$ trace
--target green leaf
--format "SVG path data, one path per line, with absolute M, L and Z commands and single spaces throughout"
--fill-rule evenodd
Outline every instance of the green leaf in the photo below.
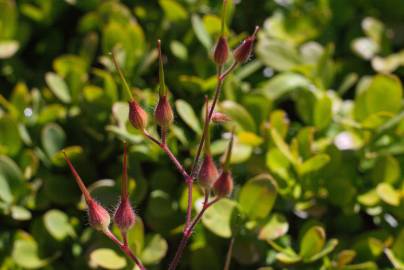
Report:
M 253 118 L 245 108 L 239 104 L 233 101 L 225 100 L 227 101 L 222 102 L 219 107 L 221 111 L 231 118 L 232 120 L 231 125 L 232 125 L 236 124 L 238 129 L 245 131 L 249 131 L 254 132 L 256 131 L 256 125 Z
M 382 156 L 377 159 L 376 163 L 372 169 L 371 176 L 372 179 L 374 183 L 386 182 L 387 183 L 393 184 L 397 181 L 399 180 L 401 173 L 400 165 L 398 161 L 395 157 L 388 155 L 390 156 Z
M 170 43 L 170 48 L 172 53 L 178 58 L 184 61 L 186 61 L 188 58 L 188 52 L 187 48 L 184 44 L 179 41 L 178 41 L 175 40 Z
M 299 254 L 304 260 L 308 260 L 318 253 L 323 249 L 325 242 L 326 237 L 325 232 L 323 228 L 319 226 L 314 226 L 312 227 L 306 231 L 301 240 L 300 245 L 300 250 Z
M 332 101 L 331 99 L 328 95 L 324 94 L 320 97 L 317 97 L 316 100 L 314 107 L 313 116 L 313 122 L 315 126 L 316 127 L 320 130 L 324 129 L 325 128 L 331 123 L 332 119 Z
M 141 258 L 144 264 L 156 264 L 160 262 L 165 256 L 167 252 L 168 248 L 168 245 L 166 241 L 163 237 L 158 234 L 152 234 L 154 235 L 150 235 L 146 236 L 145 245 L 145 246 L 141 254 Z
M 6 156 L 0 156 L 0 199 L 8 203 L 12 202 L 15 196 L 21 194 L 23 191 L 22 184 L 23 186 L 24 180 L 23 175 L 20 169 L 17 165 L 13 160 Z
M 271 215 L 269 219 L 265 224 L 260 230 L 258 236 L 259 239 L 262 240 L 271 241 L 279 238 L 287 233 L 289 228 L 289 225 L 284 215 L 276 213 L 275 213 Z
M 41 259 L 39 255 L 38 245 L 32 237 L 28 235 L 23 235 L 22 237 L 14 242 L 14 244 L 11 256 L 17 265 L 26 269 L 36 269 L 41 268 L 47 265 L 47 260 Z
M 74 230 L 70 223 L 69 224 L 68 216 L 63 212 L 59 210 L 50 210 L 44 215 L 43 220 L 45 227 L 52 237 L 59 241 L 66 239 L 66 237 L 74 235 Z
M 291 152 L 289 147 L 279 134 L 276 129 L 271 129 L 271 135 L 273 140 L 275 144 L 279 150 L 292 164 L 296 164 L 297 163 L 292 153 Z
M 215 234 L 221 237 L 226 238 L 230 238 L 232 235 L 232 219 L 236 209 L 237 203 L 231 200 L 227 199 L 222 199 L 210 207 L 205 213 L 202 218 L 202 222 L 206 228 L 207 228 Z
M 331 239 L 331 240 L 327 242 L 322 250 L 318 253 L 312 256 L 308 261 L 309 262 L 313 262 L 325 256 L 330 253 L 335 249 L 338 244 L 338 240 L 336 239 Z
M 298 66 L 302 64 L 301 58 L 295 48 L 289 44 L 283 41 L 272 39 L 259 39 L 257 46 L 257 55 L 262 62 L 266 65 L 275 69 L 279 71 L 289 71 Z
M 9 155 L 12 156 L 16 155 L 20 149 L 22 145 L 22 141 L 19 134 L 18 125 L 14 118 L 11 117 L 6 115 L 7 116 L 0 116 L 0 154 L 4 153 Z
M 399 260 L 400 259 L 404 264 L 404 229 L 401 229 L 401 230 L 395 240 L 393 245 L 392 250 Z
M 90 257 L 89 265 L 93 267 L 101 267 L 107 269 L 120 269 L 124 268 L 127 264 L 125 258 L 117 254 L 114 250 L 105 248 L 101 248 L 95 250 L 91 252 Z
M 355 118 L 362 121 L 374 114 L 383 112 L 386 113 L 396 113 L 400 110 L 403 91 L 401 83 L 399 79 L 392 75 L 376 75 L 367 83 L 363 83 L 361 88 L 358 88 L 357 94 L 355 100 L 355 106 L 354 108 Z
M 395 268 L 395 269 L 399 270 L 403 270 L 404 268 L 404 261 L 401 260 L 397 257 L 395 253 L 393 253 L 391 249 L 386 249 L 385 252 L 386 255 Z
M 44 127 L 41 134 L 41 138 L 42 144 L 46 153 L 47 153 L 49 157 L 51 157 L 56 153 L 62 149 L 65 143 L 66 137 L 65 133 L 62 128 L 58 125 L 54 123 L 50 123 Z
M 180 99 L 175 102 L 176 108 L 177 111 L 182 120 L 198 134 L 201 134 L 202 130 L 200 124 L 200 123 L 191 105 L 185 101 Z
M 165 15 L 168 19 L 169 20 L 174 22 L 179 21 L 186 19 L 187 19 L 188 15 L 186 9 L 179 4 L 178 1 L 170 0 L 159 0 L 159 3 L 164 12 Z
M 135 253 L 136 254 L 140 254 L 144 247 L 144 224 L 142 219 L 138 216 L 136 216 L 136 222 L 134 226 L 128 231 L 128 242 L 129 246 Z
M 330 161 L 330 157 L 326 154 L 318 154 L 305 161 L 299 167 L 299 171 L 301 175 L 305 175 L 319 170 L 323 167 Z
M 300 261 L 301 259 L 299 255 L 291 253 L 281 252 L 276 254 L 276 259 L 282 263 L 287 265 L 292 264 L 294 264 Z
M 45 74 L 45 80 L 47 84 L 50 89 L 55 95 L 58 98 L 63 102 L 65 103 L 69 103 L 71 102 L 71 98 L 70 93 L 68 87 L 66 83 L 60 76 L 55 73 L 51 72 L 49 72 Z
M 253 178 L 246 182 L 242 188 L 240 192 L 239 200 L 239 204 L 242 211 L 247 214 L 250 219 L 261 219 L 266 217 L 271 211 L 276 199 L 277 195 L 277 187 L 275 182 L 270 175 L 260 175 Z
M 207 50 L 210 50 L 212 47 L 212 41 L 210 36 L 206 30 L 204 26 L 203 22 L 199 16 L 195 14 L 193 14 L 191 20 L 193 28 L 195 34 L 198 39 Z
M 399 206 L 400 204 L 400 193 L 394 189 L 394 188 L 391 184 L 385 183 L 381 183 L 377 185 L 376 191 L 379 196 L 385 203 L 395 206 Z
M 261 85 L 260 84 L 259 91 L 267 97 L 272 100 L 276 100 L 281 97 L 285 95 L 289 94 L 300 89 L 306 89 L 310 87 L 311 83 L 303 76 L 299 74 L 295 73 L 286 72 L 284 73 L 280 73 Z
M 23 207 L 19 206 L 12 206 L 11 209 L 11 215 L 14 220 L 22 221 L 29 220 L 30 220 L 32 216 L 30 211 Z

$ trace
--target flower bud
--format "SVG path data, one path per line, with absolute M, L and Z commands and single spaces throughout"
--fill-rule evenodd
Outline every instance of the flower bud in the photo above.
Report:
M 215 194 L 219 197 L 225 197 L 230 196 L 233 190 L 233 179 L 230 171 L 224 170 L 219 177 L 215 182 L 213 186 Z
M 173 121 L 174 117 L 172 109 L 170 104 L 169 104 L 167 96 L 160 96 L 159 101 L 155 110 L 154 117 L 155 115 L 155 120 L 159 126 L 163 128 L 167 128 Z
M 235 61 L 235 62 L 239 63 L 243 63 L 247 61 L 249 58 L 252 52 L 255 39 L 257 31 L 259 30 L 259 27 L 257 25 L 254 32 L 251 36 L 248 37 L 235 49 L 233 53 Z
M 231 121 L 231 118 L 225 114 L 218 112 L 214 112 L 212 116 L 212 121 L 215 123 L 225 123 Z
M 97 230 L 103 231 L 107 231 L 110 223 L 110 216 L 107 210 L 106 210 L 98 203 L 92 198 L 88 190 L 84 184 L 81 178 L 75 169 L 65 152 L 63 152 L 66 161 L 79 187 L 82 192 L 88 207 L 89 222 L 92 227 Z
M 134 211 L 128 199 L 126 198 L 121 198 L 120 204 L 119 205 L 115 212 L 114 217 L 114 221 L 115 223 L 122 232 L 126 232 L 135 224 L 136 218 Z
M 108 229 L 110 222 L 110 216 L 107 210 L 94 200 L 92 199 L 88 201 L 87 200 L 89 222 L 90 226 L 99 231 L 104 231 L 102 232 L 108 231 Z
M 142 130 L 147 126 L 148 116 L 146 112 L 143 109 L 135 100 L 131 100 L 130 102 L 129 100 L 129 120 L 132 125 L 137 129 Z
M 203 188 L 207 189 L 211 189 L 215 181 L 218 177 L 218 171 L 216 166 L 211 155 L 210 154 L 206 154 L 201 167 L 198 175 L 199 183 Z
M 228 56 L 228 49 L 229 51 L 227 40 L 224 36 L 221 36 L 218 40 L 218 41 L 215 48 L 213 57 L 216 64 L 218 65 L 222 65 L 226 63 Z

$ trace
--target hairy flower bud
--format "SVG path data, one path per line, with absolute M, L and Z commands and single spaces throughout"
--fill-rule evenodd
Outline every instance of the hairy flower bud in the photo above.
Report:
M 155 116 L 155 120 L 160 127 L 165 128 L 169 126 L 173 121 L 174 117 L 172 109 L 170 104 L 169 104 L 167 96 L 161 96 L 157 105 L 154 116 Z
M 88 211 L 89 221 L 90 225 L 95 229 L 101 231 L 107 231 L 110 223 L 110 216 L 107 210 L 106 210 L 98 203 L 93 199 L 85 185 L 69 159 L 65 152 L 63 152 L 66 161 L 79 187 L 82 192 L 88 207 Z
M 119 205 L 115 212 L 114 217 L 114 221 L 115 223 L 121 231 L 126 232 L 135 224 L 136 218 L 134 211 L 128 199 L 126 198 L 121 198 L 120 204 Z
M 89 222 L 90 226 L 97 230 L 102 231 L 107 231 L 110 223 L 110 216 L 107 210 L 94 200 L 92 199 L 88 201 L 87 200 Z
M 213 186 L 215 194 L 219 197 L 225 197 L 230 196 L 233 190 L 233 179 L 230 171 L 224 170 L 219 177 L 215 182 Z
M 212 121 L 215 123 L 225 123 L 231 121 L 231 118 L 225 114 L 218 112 L 214 112 L 212 116 Z
M 245 39 L 234 51 L 233 53 L 235 61 L 238 63 L 242 63 L 246 62 L 249 58 L 252 52 L 255 39 L 257 31 L 259 30 L 259 27 L 257 26 L 253 34 Z
M 204 158 L 203 162 L 198 175 L 199 183 L 203 188 L 208 189 L 212 188 L 213 185 L 219 174 L 216 166 L 211 155 L 210 154 L 206 154 Z
M 216 64 L 221 65 L 225 64 L 227 60 L 228 56 L 228 52 L 229 50 L 227 41 L 226 37 L 222 36 L 218 39 L 218 41 L 215 48 L 213 57 Z
M 143 109 L 135 100 L 131 100 L 130 102 L 129 100 L 129 119 L 131 124 L 137 129 L 142 130 L 147 126 L 148 116 L 146 112 Z

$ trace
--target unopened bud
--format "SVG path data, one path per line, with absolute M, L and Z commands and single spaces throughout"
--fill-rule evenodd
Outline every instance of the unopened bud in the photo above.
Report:
M 137 129 L 138 129 L 142 130 L 146 128 L 148 119 L 148 115 L 147 114 L 143 109 L 135 100 L 131 100 L 130 102 L 129 100 L 129 119 L 131 124 Z
M 167 96 L 161 96 L 157 105 L 154 116 L 155 116 L 155 120 L 160 127 L 165 128 L 169 126 L 173 121 L 174 117 L 172 109 L 170 104 L 169 104 Z
M 231 121 L 231 118 L 225 114 L 218 112 L 214 112 L 212 116 L 212 121 L 215 123 L 225 123 Z
M 120 204 L 115 212 L 114 217 L 114 221 L 115 223 L 121 231 L 126 232 L 135 224 L 136 218 L 134 211 L 128 199 L 126 198 L 121 198 Z
M 235 61 L 238 63 L 242 63 L 246 62 L 249 58 L 252 52 L 255 39 L 257 31 L 260 29 L 258 28 L 260 27 L 256 26 L 254 33 L 250 36 L 245 39 L 233 52 Z
M 103 207 L 97 202 L 95 200 L 91 199 L 91 200 L 87 201 L 89 222 L 90 226 L 97 230 L 102 231 L 107 231 L 110 224 L 110 216 L 107 210 Z
M 215 182 L 213 186 L 215 194 L 219 197 L 225 197 L 230 196 L 233 190 L 233 179 L 230 171 L 226 170 L 224 170 L 219 177 Z
M 106 210 L 98 203 L 93 199 L 83 182 L 81 178 L 75 169 L 65 152 L 63 152 L 66 161 L 79 187 L 82 192 L 88 207 L 88 211 L 89 221 L 90 225 L 95 229 L 101 231 L 107 231 L 110 223 L 110 216 L 107 210 Z
M 207 189 L 211 189 L 215 181 L 218 177 L 218 171 L 216 166 L 211 155 L 210 154 L 206 154 L 201 167 L 198 175 L 199 183 L 203 188 Z
M 214 51 L 214 60 L 217 65 L 222 65 L 226 63 L 228 56 L 228 52 L 229 50 L 227 41 L 226 37 L 222 36 L 219 38 Z

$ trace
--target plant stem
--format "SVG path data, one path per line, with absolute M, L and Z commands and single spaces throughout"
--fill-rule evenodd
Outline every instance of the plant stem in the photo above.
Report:
M 230 268 L 231 259 L 233 250 L 233 247 L 235 239 L 233 236 L 230 241 L 229 247 L 228 250 L 226 257 L 225 266 L 224 265 L 224 270 L 229 270 Z
M 193 178 L 195 176 L 196 170 L 200 157 L 204 143 L 206 139 L 206 132 L 209 126 L 215 107 L 220 96 L 221 90 L 223 83 L 224 80 L 220 79 L 223 67 L 219 65 L 217 73 L 218 80 L 212 105 L 209 111 L 209 113 L 207 119 L 205 119 L 202 136 L 198 146 L 197 152 L 192 165 L 190 174 Z
M 145 130 L 143 132 L 144 136 L 160 147 L 167 155 L 174 164 L 178 170 L 183 176 L 185 180 L 186 180 L 191 177 L 189 175 L 181 164 L 165 143 L 161 142 L 157 139 L 155 138 Z
M 146 269 L 141 262 L 132 251 L 128 246 L 127 244 L 124 244 L 120 241 L 116 237 L 110 230 L 108 230 L 103 233 L 109 238 L 117 245 L 118 245 L 121 250 L 138 266 L 140 270 L 146 270 Z
M 201 219 L 203 215 L 208 208 L 215 203 L 220 200 L 220 198 L 216 197 L 213 201 L 209 202 L 208 203 L 209 197 L 209 193 L 205 191 L 205 197 L 202 210 L 199 213 L 193 221 L 186 230 L 184 230 L 183 236 L 180 243 L 175 255 L 170 265 L 168 270 L 175 270 L 177 267 L 184 251 L 187 243 L 190 237 L 192 236 L 193 230 L 198 223 Z

